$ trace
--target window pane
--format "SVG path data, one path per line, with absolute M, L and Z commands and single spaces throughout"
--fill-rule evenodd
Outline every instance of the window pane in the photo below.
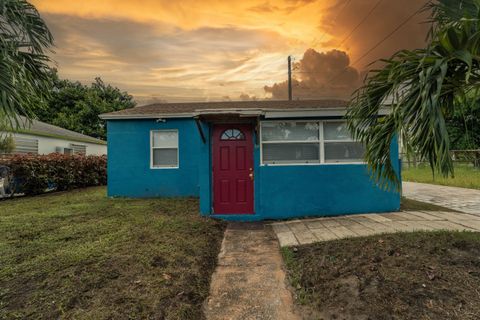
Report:
M 220 139 L 223 140 L 245 140 L 245 138 L 244 133 L 237 129 L 226 129 L 222 134 Z
M 318 123 L 314 122 L 263 122 L 262 125 L 262 141 L 291 141 L 295 140 L 300 141 L 318 141 L 319 137 L 319 128 Z
M 163 166 L 167 167 L 170 166 L 178 166 L 178 159 L 177 155 L 178 155 L 177 149 L 153 149 L 153 167 L 158 166 L 162 167 Z
M 153 147 L 156 148 L 177 148 L 178 146 L 178 132 L 174 131 L 154 131 L 152 132 L 153 140 Z
M 365 149 L 362 143 L 356 142 L 332 142 L 330 143 L 325 143 L 325 161 L 330 163 L 335 162 L 356 162 L 363 161 L 363 157 Z
M 268 144 L 263 144 L 263 148 L 262 152 L 263 156 L 263 162 L 270 163 L 296 163 L 319 162 L 319 143 L 270 143 Z
M 346 123 L 344 122 L 324 122 L 324 140 L 351 140 L 351 137 L 349 131 L 347 130 Z

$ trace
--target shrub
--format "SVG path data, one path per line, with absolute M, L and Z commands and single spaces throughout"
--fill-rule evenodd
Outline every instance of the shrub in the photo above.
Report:
M 15 147 L 15 142 L 12 136 L 11 135 L 7 135 L 3 136 L 4 135 L 0 134 L 0 153 L 4 153 L 8 154 L 14 151 Z
M 57 190 L 69 190 L 82 187 L 102 185 L 106 185 L 106 156 L 94 156 L 66 155 L 55 153 L 47 155 L 15 155 L 1 161 L 1 163 L 10 167 L 14 178 L 16 191 L 30 195 L 43 193 L 48 189 L 53 188 Z

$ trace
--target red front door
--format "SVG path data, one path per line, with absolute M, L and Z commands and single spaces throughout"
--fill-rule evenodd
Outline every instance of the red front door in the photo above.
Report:
M 215 125 L 213 132 L 213 208 L 215 214 L 254 214 L 253 191 L 253 156 L 252 127 L 249 125 Z

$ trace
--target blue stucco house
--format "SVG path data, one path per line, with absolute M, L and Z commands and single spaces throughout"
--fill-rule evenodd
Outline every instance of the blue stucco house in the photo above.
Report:
M 206 216 L 245 221 L 312 216 L 324 216 L 360 213 L 398 211 L 400 204 L 399 192 L 382 190 L 371 180 L 366 166 L 363 162 L 364 145 L 352 140 L 345 126 L 344 117 L 348 103 L 338 100 L 319 100 L 273 101 L 260 101 L 183 103 L 170 103 L 146 105 L 101 115 L 107 121 L 108 165 L 108 195 L 115 197 L 180 197 L 187 196 L 200 197 L 200 213 Z M 393 140 L 390 151 L 392 159 L 398 159 L 398 142 Z

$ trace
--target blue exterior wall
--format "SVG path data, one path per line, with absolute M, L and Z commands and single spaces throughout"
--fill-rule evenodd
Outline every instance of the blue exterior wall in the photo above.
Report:
M 324 164 L 316 165 L 260 166 L 260 146 L 254 144 L 254 172 L 255 176 L 254 187 L 255 215 L 211 215 L 212 202 L 211 167 L 211 153 L 210 126 L 202 124 L 207 141 L 203 144 L 194 119 L 168 119 L 164 123 L 151 120 L 122 120 L 108 121 L 108 196 L 146 197 L 167 196 L 198 196 L 200 200 L 200 211 L 203 215 L 232 220 L 250 220 L 281 219 L 306 216 L 327 216 L 356 213 L 397 211 L 400 206 L 400 195 L 396 192 L 389 192 L 379 189 L 370 179 L 366 164 Z M 150 129 L 179 129 L 179 169 L 150 169 Z M 391 146 L 391 159 L 398 159 L 398 145 L 395 140 Z M 400 169 L 397 161 L 394 161 L 398 173 Z
M 319 215 L 324 216 L 330 216 L 355 213 L 376 212 L 398 211 L 400 206 L 400 193 L 384 191 L 378 188 L 370 178 L 366 164 L 322 164 L 320 165 L 276 166 L 261 166 L 257 168 L 259 183 L 255 193 L 258 202 L 256 206 L 258 211 L 262 213 L 263 219 L 272 219 Z M 398 145 L 396 141 L 391 146 L 391 154 L 393 159 L 398 159 Z M 398 161 L 394 161 L 395 169 L 399 170 Z
M 199 169 L 205 172 L 204 166 L 208 163 L 208 159 L 201 159 L 209 156 L 201 150 L 203 146 L 194 119 L 172 119 L 165 122 L 157 122 L 153 120 L 124 120 L 108 121 L 107 130 L 108 163 L 107 162 L 108 196 L 142 197 L 173 196 L 200 196 L 199 179 Z M 179 168 L 164 168 L 150 169 L 150 131 L 158 129 L 178 129 L 179 135 Z

